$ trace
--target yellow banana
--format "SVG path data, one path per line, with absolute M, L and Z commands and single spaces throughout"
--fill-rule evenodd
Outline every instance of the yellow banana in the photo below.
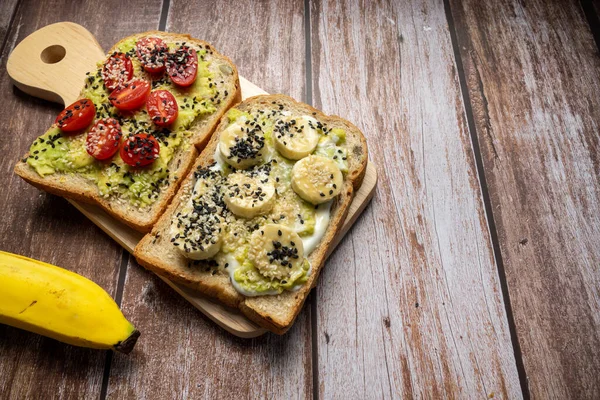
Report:
M 135 328 L 123 315 L 114 300 L 98 285 L 84 277 L 59 267 L 18 255 L 0 251 L 0 322 L 9 325 L 43 335 L 73 345 L 101 349 L 111 349 L 128 354 L 133 348 L 140 334 Z

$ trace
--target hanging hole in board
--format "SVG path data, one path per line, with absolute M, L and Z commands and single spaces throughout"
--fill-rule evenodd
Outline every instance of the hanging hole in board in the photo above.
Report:
M 41 58 L 44 63 L 49 64 L 54 64 L 60 62 L 64 58 L 66 54 L 66 50 L 63 46 L 59 45 L 53 45 L 44 49 L 41 54 Z

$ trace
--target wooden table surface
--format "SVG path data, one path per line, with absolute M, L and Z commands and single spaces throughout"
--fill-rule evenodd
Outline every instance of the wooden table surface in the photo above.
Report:
M 130 356 L 74 347 L 6 326 L 0 326 L 0 398 L 159 398 L 441 398 L 600 398 L 600 25 L 600 1 L 532 0 L 406 0 L 393 2 L 261 1 L 128 0 L 124 1 L 2 0 L 0 11 L 0 117 L 3 127 L 0 143 L 0 203 L 4 211 L 0 229 L 0 248 L 63 266 L 95 281 L 111 294 L 143 335 Z M 317 286 L 292 329 L 283 337 L 269 334 L 253 340 L 238 339 L 213 324 L 62 199 L 35 190 L 11 172 L 34 138 L 46 129 L 62 107 L 30 97 L 13 87 L 5 71 L 6 59 L 16 44 L 34 30 L 58 21 L 75 21 L 93 32 L 105 49 L 131 33 L 157 29 L 188 33 L 208 41 L 237 64 L 242 75 L 271 93 L 284 93 L 355 122 L 367 135 L 371 159 L 378 164 L 379 182 L 375 198 L 329 260 Z

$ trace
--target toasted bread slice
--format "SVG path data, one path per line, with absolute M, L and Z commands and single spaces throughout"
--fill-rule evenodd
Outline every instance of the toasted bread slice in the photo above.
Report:
M 169 174 L 153 204 L 142 207 L 115 195 L 107 197 L 102 197 L 95 182 L 76 172 L 57 172 L 44 176 L 39 175 L 26 161 L 29 153 L 16 165 L 15 172 L 29 183 L 41 189 L 54 194 L 80 201 L 98 205 L 114 217 L 141 232 L 149 232 L 167 206 L 198 155 L 198 150 L 205 146 L 223 114 L 234 104 L 241 100 L 241 91 L 236 67 L 228 58 L 218 53 L 210 44 L 187 35 L 153 31 L 128 36 L 119 42 L 108 52 L 107 56 L 119 50 L 129 42 L 147 36 L 159 37 L 168 43 L 183 43 L 192 48 L 206 51 L 204 60 L 208 61 L 208 69 L 213 76 L 212 83 L 216 88 L 218 95 L 214 100 L 215 111 L 197 116 L 187 131 L 186 143 L 177 149 L 168 164 Z M 158 77 L 153 77 L 137 67 L 135 76 L 158 82 Z M 86 79 L 86 87 L 90 84 Z M 85 92 L 84 87 L 81 98 Z
M 343 128 L 346 133 L 345 147 L 347 151 L 348 170 L 345 176 L 341 192 L 333 201 L 330 211 L 330 220 L 325 232 L 317 246 L 307 257 L 311 265 L 311 271 L 307 281 L 294 291 L 285 291 L 277 295 L 244 296 L 234 288 L 226 271 L 220 267 L 216 269 L 206 262 L 192 262 L 181 254 L 171 242 L 170 226 L 173 220 L 189 200 L 196 182 L 194 171 L 213 164 L 221 135 L 229 123 L 228 114 L 223 117 L 211 140 L 198 159 L 168 209 L 159 220 L 150 234 L 146 235 L 137 246 L 134 254 L 139 263 L 148 269 L 171 280 L 195 289 L 208 296 L 216 298 L 228 306 L 239 308 L 248 318 L 277 334 L 283 334 L 289 329 L 300 310 L 310 290 L 315 284 L 332 241 L 343 224 L 356 190 L 360 187 L 366 170 L 367 160 L 367 147 L 365 138 L 359 129 L 347 121 L 337 116 L 328 116 L 313 108 L 283 95 L 266 95 L 249 98 L 233 108 L 247 113 L 259 110 L 283 109 L 302 115 L 310 115 L 330 128 Z

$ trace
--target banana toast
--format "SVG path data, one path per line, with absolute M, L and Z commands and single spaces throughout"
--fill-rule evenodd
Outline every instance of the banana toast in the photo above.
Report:
M 239 308 L 249 319 L 278 334 L 284 334 L 293 323 L 323 266 L 328 248 L 344 221 L 355 192 L 361 185 L 367 166 L 367 147 L 365 138 L 358 128 L 342 118 L 330 116 L 284 95 L 264 95 L 250 98 L 235 106 L 224 115 L 211 140 L 192 168 L 170 206 L 151 231 L 138 243 L 134 254 L 139 263 L 151 271 L 217 299 L 229 306 Z

